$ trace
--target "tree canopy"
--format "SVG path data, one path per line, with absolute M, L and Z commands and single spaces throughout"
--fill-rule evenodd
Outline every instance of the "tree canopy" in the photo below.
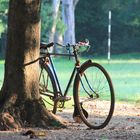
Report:
M 127 53 L 138 52 L 140 51 L 140 31 L 139 33 L 140 25 L 140 0 L 129 0 L 125 1 L 119 0 L 103 0 L 105 1 L 100 0 L 96 1 L 90 0 L 79 0 L 75 10 L 75 18 L 76 26 L 75 24 L 76 35 L 76 39 L 77 41 L 82 40 L 86 38 L 88 38 L 93 46 L 93 49 L 91 49 L 90 53 L 95 53 L 99 55 L 102 54 L 106 54 L 107 50 L 108 30 L 108 11 L 111 10 L 112 12 L 112 19 L 111 24 L 112 22 L 111 45 L 111 50 L 113 54 Z M 49 40 L 49 31 L 51 30 L 53 21 L 52 14 L 52 0 L 43 0 L 42 3 L 41 13 L 42 21 L 42 25 L 41 36 L 42 40 L 48 42 Z M 1 0 L 0 3 L 0 32 L 4 31 L 6 27 L 8 0 Z M 59 15 L 57 23 L 57 31 L 61 32 L 63 35 L 66 28 L 62 20 L 62 6 L 61 8 L 62 2 L 59 9 Z
M 3 33 L 6 28 L 7 20 L 8 3 L 9 0 L 1 0 L 0 3 L 0 35 L 2 31 Z
M 93 45 L 93 50 L 89 51 L 92 53 L 94 52 L 98 54 L 105 54 L 107 51 L 108 28 L 108 11 L 111 10 L 112 12 L 112 38 L 111 36 L 112 42 L 111 50 L 113 54 L 123 53 L 127 53 L 136 52 L 140 51 L 140 46 L 139 48 L 140 42 L 140 31 L 139 33 L 140 25 L 140 1 L 138 0 L 129 0 L 125 1 L 119 0 L 106 0 L 104 1 L 100 0 L 96 1 L 88 0 L 89 1 L 80 0 L 76 8 L 76 39 L 79 40 L 88 37 L 90 41 Z

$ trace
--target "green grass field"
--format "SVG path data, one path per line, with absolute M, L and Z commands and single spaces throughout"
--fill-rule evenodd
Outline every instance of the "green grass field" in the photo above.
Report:
M 127 59 L 127 56 L 126 59 L 119 59 L 115 57 L 109 62 L 104 59 L 93 59 L 94 62 L 97 62 L 104 66 L 104 67 L 108 72 L 110 75 L 111 76 L 115 91 L 116 102 L 117 101 L 135 102 L 140 99 L 140 59 Z M 58 75 L 59 80 L 60 78 L 60 83 L 62 87 L 63 90 L 63 92 L 68 82 L 72 69 L 74 65 L 74 61 L 72 59 L 70 60 L 67 58 L 54 58 L 54 62 L 56 66 L 56 69 L 59 74 Z M 4 74 L 4 62 L 2 61 L 0 61 L 0 88 L 2 85 Z M 71 85 L 70 95 L 72 95 L 72 87 Z M 83 58 L 82 57 L 82 62 L 83 62 L 87 59 Z
M 4 61 L 0 61 L 0 86 L 1 88 L 4 76 Z
M 115 92 L 116 101 L 124 101 L 135 102 L 138 100 L 140 100 L 140 59 L 123 59 L 125 60 L 119 59 L 121 60 L 116 59 L 112 60 L 109 62 L 107 60 L 99 59 L 93 59 L 93 61 L 99 63 L 104 66 L 104 67 L 108 72 L 111 77 L 112 81 L 114 86 Z M 70 61 L 66 59 L 64 60 L 61 59 L 60 61 L 56 60 L 55 63 L 57 67 L 57 68 L 60 72 L 59 77 L 61 80 L 61 85 L 63 86 L 63 90 L 67 83 L 67 79 L 70 77 L 70 73 L 73 66 L 72 60 Z M 83 63 L 85 59 L 82 59 Z
M 140 100 L 140 60 L 113 60 L 115 61 L 111 61 L 109 64 L 105 62 L 103 63 L 101 62 L 104 67 L 106 68 L 110 75 L 112 79 L 115 91 L 116 99 L 116 100 L 121 101 L 127 101 L 131 102 L 135 101 Z

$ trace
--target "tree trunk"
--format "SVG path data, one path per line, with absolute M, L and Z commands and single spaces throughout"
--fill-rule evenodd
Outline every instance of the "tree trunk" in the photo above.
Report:
M 49 41 L 50 42 L 54 42 L 54 37 L 56 30 L 57 21 L 58 15 L 60 4 L 60 0 L 53 0 L 53 5 L 52 3 L 53 11 L 53 22 L 52 27 L 50 32 Z
M 6 130 L 10 129 L 23 127 L 28 125 L 30 126 L 47 127 L 54 124 L 54 121 L 61 125 L 54 115 L 48 112 L 42 104 L 42 100 L 39 93 L 39 66 L 38 61 L 29 65 L 27 64 L 35 60 L 39 57 L 40 32 L 40 0 L 10 0 L 9 4 L 8 27 L 8 41 L 6 53 L 5 68 L 4 82 L 1 90 L 0 107 L 0 130 Z
M 75 11 L 74 13 L 75 9 L 75 8 L 79 0 L 62 0 L 62 14 L 63 20 L 66 26 L 66 30 L 64 36 L 64 44 L 70 43 L 71 44 L 75 44 Z
M 74 9 L 75 10 L 77 3 L 78 5 L 79 0 L 75 0 L 73 1 Z
M 59 42 L 57 43 L 63 44 L 63 38 L 62 34 L 56 31 L 54 35 L 54 42 Z M 64 53 L 64 48 L 58 45 L 54 45 L 54 52 L 57 53 Z

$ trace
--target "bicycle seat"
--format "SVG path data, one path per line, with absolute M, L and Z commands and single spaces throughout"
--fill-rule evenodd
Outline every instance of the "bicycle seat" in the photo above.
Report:
M 67 101 L 71 100 L 71 97 L 69 96 L 60 96 L 56 98 L 58 99 L 57 100 L 61 102 L 63 101 Z
M 41 42 L 40 45 L 40 49 L 46 49 L 51 47 L 55 44 L 52 42 L 48 44 L 44 42 Z

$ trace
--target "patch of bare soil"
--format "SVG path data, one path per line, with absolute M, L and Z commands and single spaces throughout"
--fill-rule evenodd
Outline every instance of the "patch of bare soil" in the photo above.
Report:
M 29 129 L 31 132 L 29 131 L 30 134 L 25 135 L 28 130 L 28 129 L 22 129 L 23 130 L 13 131 L 0 131 L 0 140 L 27 140 L 32 138 L 38 140 L 38 139 L 45 140 L 140 140 L 140 106 L 135 104 L 133 104 L 117 103 L 115 107 L 115 111 L 113 116 L 108 126 L 103 129 L 98 130 L 88 129 L 88 127 L 84 124 L 79 124 L 74 122 L 72 117 L 73 111 L 73 109 L 64 109 L 63 112 L 59 112 L 58 115 L 65 119 L 68 124 L 68 127 L 59 129 L 50 128 L 47 130 L 45 130 L 37 128 L 33 129 Z

